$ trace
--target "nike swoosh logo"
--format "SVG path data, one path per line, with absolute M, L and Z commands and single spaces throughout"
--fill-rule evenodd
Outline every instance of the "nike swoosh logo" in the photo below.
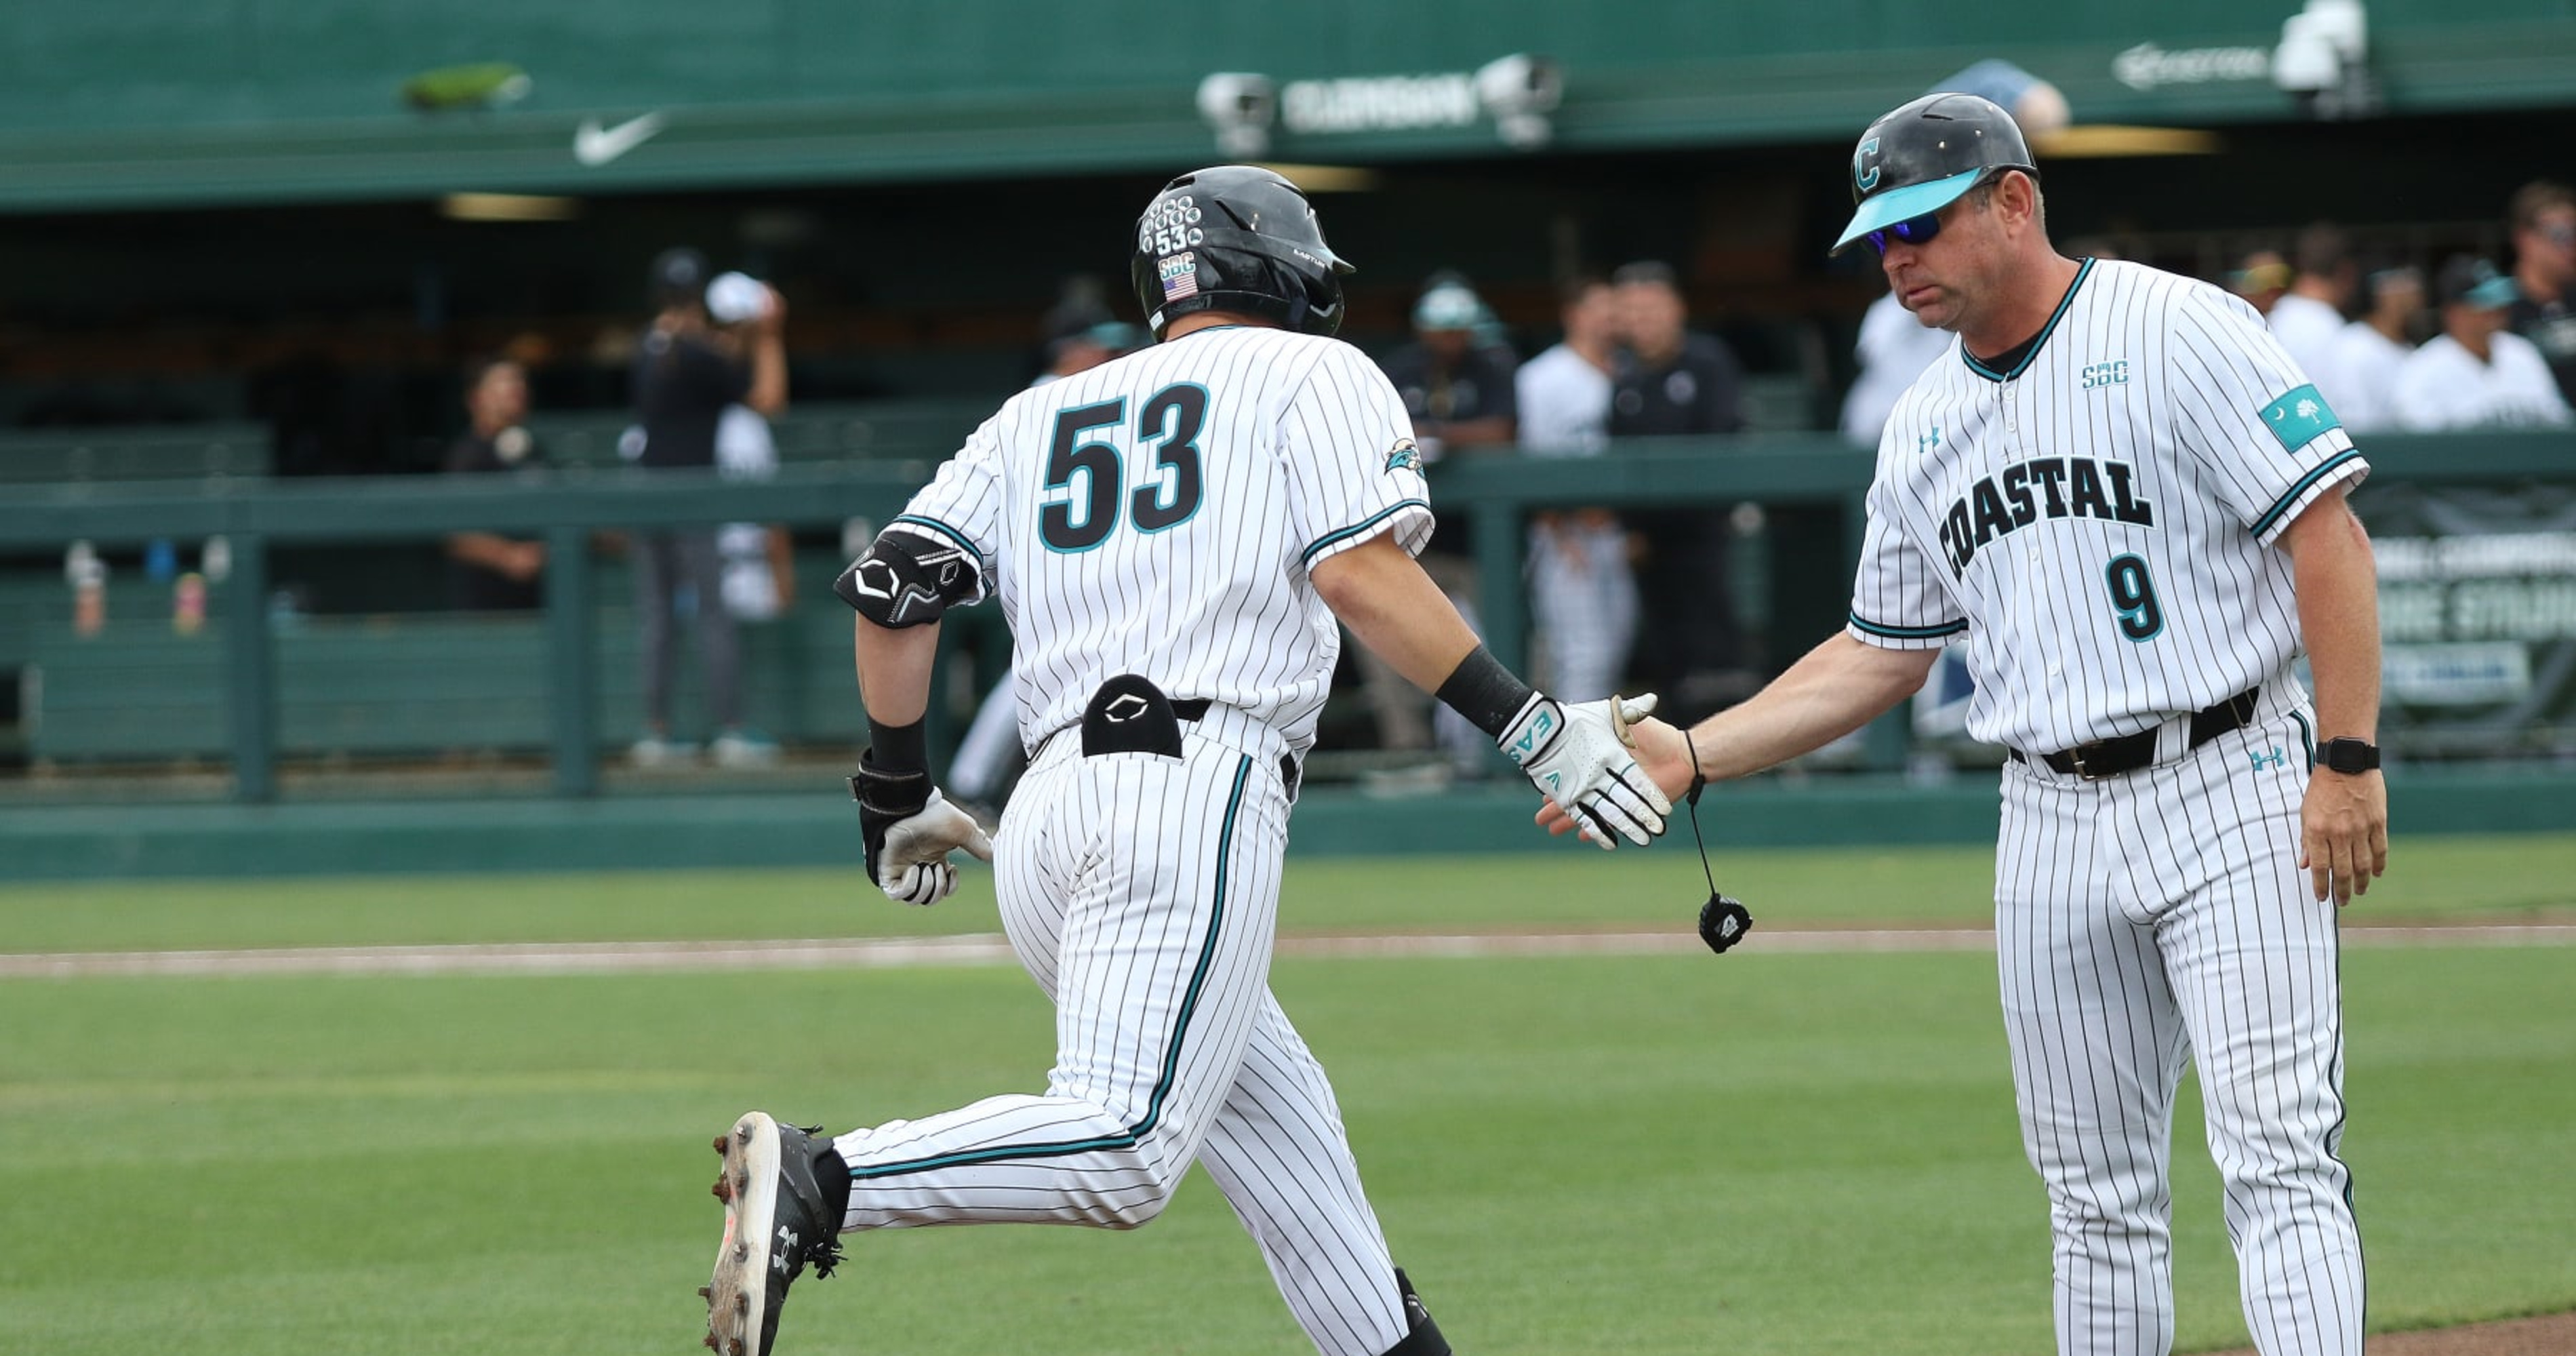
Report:
M 574 159 L 586 167 L 603 166 L 627 154 L 662 130 L 665 121 L 660 113 L 648 113 L 611 127 L 603 127 L 597 119 L 585 119 L 576 131 L 573 148 Z

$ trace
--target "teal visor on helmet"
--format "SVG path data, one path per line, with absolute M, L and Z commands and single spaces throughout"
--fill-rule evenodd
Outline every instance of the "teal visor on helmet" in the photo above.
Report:
M 1943 93 L 1919 98 L 1882 116 L 1867 129 L 1855 148 L 1851 171 L 1856 211 L 1829 252 L 1838 253 L 1870 235 L 1934 213 L 1960 198 L 1993 171 L 2009 168 L 2037 174 L 2026 142 L 2011 116 L 1994 103 L 1971 94 Z

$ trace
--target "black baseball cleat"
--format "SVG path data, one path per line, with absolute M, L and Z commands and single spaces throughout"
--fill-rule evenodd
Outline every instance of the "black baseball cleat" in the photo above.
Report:
M 801 1130 L 756 1111 L 743 1115 L 730 1132 L 713 1141 L 724 1162 L 712 1192 L 726 1205 L 724 1233 L 710 1283 L 698 1292 L 708 1303 L 708 1330 L 703 1344 L 723 1356 L 770 1356 L 788 1287 L 811 1265 L 817 1278 L 830 1276 L 844 1253 L 837 1240 L 850 1187 L 845 1164 L 819 1127 Z
M 1403 1270 L 1398 1268 L 1395 1273 L 1408 1326 L 1408 1335 L 1384 1356 L 1452 1356 L 1452 1350 L 1432 1318 Z

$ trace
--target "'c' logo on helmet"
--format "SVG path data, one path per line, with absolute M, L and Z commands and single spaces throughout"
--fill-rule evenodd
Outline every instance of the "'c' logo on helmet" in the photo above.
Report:
M 1874 137 L 1863 141 L 1856 150 L 1853 162 L 1854 181 L 1857 190 L 1865 193 L 1876 187 L 1881 178 L 1880 166 L 1870 162 L 1877 156 L 1880 145 L 1879 139 Z

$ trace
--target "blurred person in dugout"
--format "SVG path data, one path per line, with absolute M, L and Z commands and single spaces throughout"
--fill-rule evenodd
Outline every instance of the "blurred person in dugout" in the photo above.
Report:
M 783 525 L 734 522 L 720 528 L 716 537 L 722 576 L 721 595 L 724 612 L 739 625 L 758 626 L 777 621 L 794 603 L 793 536 Z M 768 419 L 746 404 L 728 404 L 719 417 L 715 441 L 716 466 L 722 479 L 756 483 L 774 478 L 779 462 L 774 433 Z M 767 313 L 771 292 L 766 285 L 740 272 L 726 272 L 709 282 L 705 298 L 711 322 L 729 332 L 737 348 L 743 343 L 743 328 Z M 764 734 L 746 725 L 715 746 L 715 757 L 730 765 L 764 765 L 776 759 L 776 744 Z
M 2408 265 L 2374 271 L 2363 278 L 2364 313 L 2339 331 L 2333 350 L 2332 368 L 2341 378 L 2343 393 L 2327 392 L 2328 400 L 2348 431 L 2355 435 L 2397 428 L 2393 396 L 2401 367 L 2422 335 L 2425 319 L 2425 287 L 2421 271 Z
M 2246 253 L 2224 281 L 2229 290 L 2255 308 L 2269 322 L 2270 313 L 2288 291 L 2293 277 L 2292 269 L 2278 250 L 2259 248 Z
M 2344 411 L 2353 384 L 2336 363 L 2337 350 L 2358 279 L 2358 268 L 2345 233 L 2334 224 L 2319 222 L 2302 230 L 2293 244 L 2291 281 L 2266 314 L 2267 328 L 2338 413 Z
M 1551 691 L 1569 694 L 1565 700 L 1590 701 L 1611 696 L 1620 684 L 1637 631 L 1639 605 L 1629 534 L 1616 515 L 1604 508 L 1572 508 L 1534 513 L 1528 541 L 1529 604 Z M 1611 285 L 1599 276 L 1584 276 L 1567 283 L 1560 292 L 1561 341 L 1524 363 L 1514 377 L 1521 450 L 1532 457 L 1597 457 L 1606 450 L 1614 374 L 1619 356 L 1617 305 Z
M 2538 181 L 2518 190 L 2508 207 L 2508 222 L 2515 254 L 2513 279 L 2519 294 L 2506 313 L 2512 330 L 2535 345 L 2551 368 L 2563 399 L 2576 404 L 2576 191 L 2561 183 Z
M 2434 283 L 2443 331 L 2410 354 L 2399 366 L 2393 406 L 2399 427 L 2418 432 L 2566 426 L 2571 412 L 2537 346 L 2507 329 L 2510 309 L 2520 294 L 2513 278 L 2498 273 L 2487 260 L 2458 255 L 2444 264 Z
M 674 248 L 655 258 L 650 275 L 657 313 L 640 341 L 633 378 L 634 401 L 643 441 L 635 460 L 646 468 L 682 470 L 716 470 L 718 430 L 728 406 L 740 405 L 766 419 L 787 407 L 787 379 L 781 334 L 786 308 L 775 290 L 757 284 L 762 307 L 733 325 L 718 329 L 707 308 L 708 263 L 696 249 Z M 689 756 L 690 747 L 671 738 L 670 697 L 675 632 L 683 602 L 696 637 L 716 735 L 709 752 L 722 765 L 757 764 L 775 756 L 774 746 L 743 724 L 739 635 L 726 607 L 717 529 L 687 528 L 638 530 L 629 537 L 641 647 L 645 729 L 630 751 L 637 766 L 658 766 Z
M 1896 402 L 1930 364 L 1948 351 L 1954 338 L 1949 332 L 1919 324 L 1891 292 L 1882 292 L 1864 313 L 1855 345 L 1857 374 L 1842 407 L 1838 426 L 1848 440 L 1875 448 Z M 1979 96 L 2010 112 L 2025 137 L 2035 140 L 2067 127 L 2072 113 L 2061 90 L 2009 61 L 1991 59 L 1978 62 L 1927 89 L 1926 93 L 1965 93 Z M 2076 249 L 2077 253 L 2112 258 L 2109 251 Z
M 1412 312 L 1413 341 L 1391 352 L 1378 364 L 1402 398 L 1413 425 L 1417 449 L 1427 467 L 1435 468 L 1446 459 L 1512 448 L 1518 424 L 1514 354 L 1492 336 L 1499 330 L 1491 311 L 1463 277 L 1446 271 L 1429 279 Z M 1457 775 L 1482 775 L 1492 741 L 1444 706 L 1439 706 L 1365 646 L 1352 646 L 1384 748 L 1409 751 L 1439 748 Z M 1456 513 L 1443 516 L 1418 560 L 1471 626 L 1482 630 L 1476 613 L 1477 583 L 1469 515 Z M 1439 472 L 1429 470 L 1436 496 Z
M 997 824 L 1003 794 L 1025 764 L 1025 751 L 1020 743 L 1018 689 L 1011 671 L 1007 637 L 1003 637 L 999 673 L 960 740 L 942 789 L 987 828 Z M 1046 316 L 1044 366 L 1029 384 L 1035 388 L 1084 372 L 1141 347 L 1146 340 L 1142 329 L 1117 320 L 1104 301 L 1102 290 L 1087 284 L 1076 287 Z
M 1627 515 L 1643 539 L 1644 568 L 1638 572 L 1643 616 L 1702 619 L 1696 624 L 1645 628 L 1632 661 L 1642 688 L 1659 692 L 1675 718 L 1699 719 L 1760 686 L 1745 668 L 1747 656 L 1731 590 L 1729 506 L 1714 504 L 1685 509 L 1653 510 Z M 1729 434 L 1742 430 L 1740 366 L 1729 347 L 1712 336 L 1691 333 L 1676 273 L 1662 262 L 1642 261 L 1622 266 L 1612 277 L 1615 306 L 1623 353 L 1613 384 L 1609 432 L 1612 439 Z
M 470 364 L 464 376 L 464 402 L 468 416 L 468 428 L 449 448 L 442 466 L 446 474 L 486 474 L 527 469 L 543 464 L 541 450 L 523 424 L 530 403 L 525 368 L 507 357 L 491 357 Z M 451 533 L 445 542 L 452 607 L 466 611 L 527 610 L 543 607 L 542 572 L 546 557 L 546 543 L 479 531 Z

